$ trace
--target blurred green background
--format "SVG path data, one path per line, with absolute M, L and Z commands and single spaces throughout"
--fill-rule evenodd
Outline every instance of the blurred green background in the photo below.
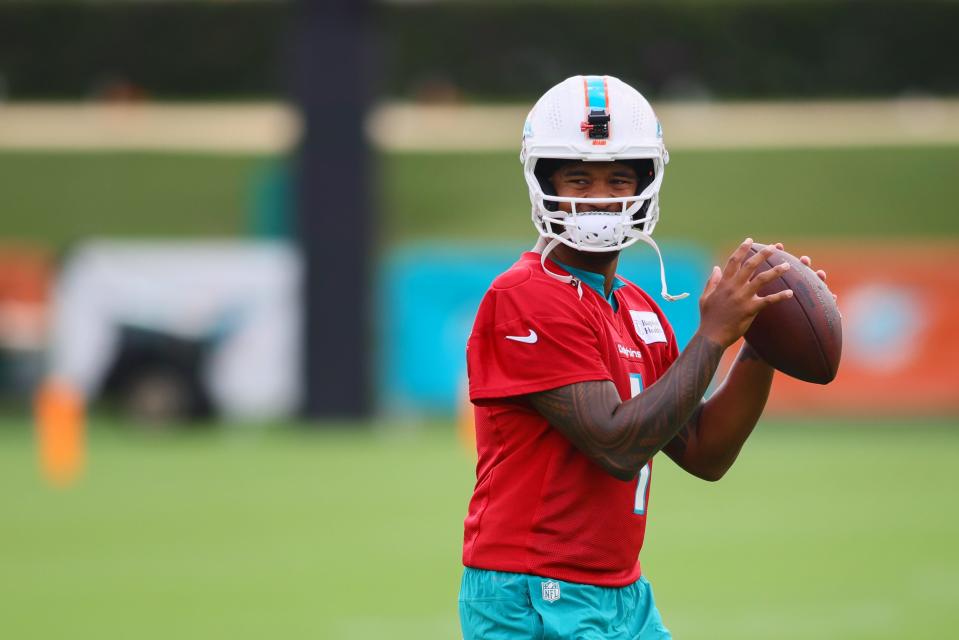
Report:
M 916 238 L 959 234 L 955 205 L 959 200 L 959 148 L 952 146 L 877 148 L 673 150 L 661 197 L 662 216 L 656 237 L 698 243 L 721 252 L 731 248 L 747 234 L 764 240 L 837 236 L 852 241 L 865 237 Z M 224 236 L 249 232 L 253 184 L 277 159 L 269 156 L 241 155 L 98 152 L 57 153 L 0 151 L 0 189 L 17 215 L 4 223 L 8 235 L 60 246 L 91 233 L 120 236 Z M 412 153 L 394 152 L 378 155 L 381 241 L 387 245 L 424 240 L 526 241 L 535 236 L 528 214 L 529 198 L 516 152 L 447 153 L 437 152 Z

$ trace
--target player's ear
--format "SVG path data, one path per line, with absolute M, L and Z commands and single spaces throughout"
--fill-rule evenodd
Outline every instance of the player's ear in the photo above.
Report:
M 654 164 L 651 159 L 626 160 L 625 162 L 635 171 L 637 181 L 636 192 L 635 196 L 640 194 L 654 181 L 655 175 Z

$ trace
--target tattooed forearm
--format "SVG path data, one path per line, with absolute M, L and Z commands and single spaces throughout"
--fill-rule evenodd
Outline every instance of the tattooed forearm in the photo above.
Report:
M 671 458 L 678 461 L 682 460 L 690 443 L 697 439 L 701 419 L 705 405 L 704 401 L 700 401 L 699 405 L 694 409 L 692 414 L 683 426 L 677 433 L 674 438 L 663 447 L 663 451 L 667 453 Z
M 667 372 L 653 385 L 637 396 L 625 402 L 621 401 L 614 385 L 608 381 L 578 383 L 528 396 L 532 406 L 555 427 L 564 433 L 575 446 L 617 478 L 626 479 L 633 477 L 652 456 L 671 440 L 689 420 L 700 401 L 717 368 L 723 349 L 721 345 L 697 334 Z

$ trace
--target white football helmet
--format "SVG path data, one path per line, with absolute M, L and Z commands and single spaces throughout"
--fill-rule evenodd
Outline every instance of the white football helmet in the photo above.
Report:
M 618 251 L 641 240 L 660 252 L 650 236 L 659 218 L 658 196 L 668 158 L 660 124 L 647 100 L 632 87 L 612 76 L 574 76 L 553 87 L 537 101 L 526 119 L 520 156 L 532 203 L 532 221 L 539 234 L 547 243 L 542 252 L 544 269 L 547 254 L 560 242 L 579 251 L 596 252 Z M 633 165 L 640 180 L 639 192 L 635 196 L 619 198 L 558 197 L 548 178 L 564 161 L 626 161 Z M 663 297 L 668 300 L 680 299 L 689 295 L 672 296 L 666 291 L 665 275 L 660 254 Z M 619 205 L 612 211 L 596 210 L 596 206 Z M 568 203 L 572 212 L 561 211 L 559 203 Z M 555 274 L 549 273 L 568 282 L 571 278 Z

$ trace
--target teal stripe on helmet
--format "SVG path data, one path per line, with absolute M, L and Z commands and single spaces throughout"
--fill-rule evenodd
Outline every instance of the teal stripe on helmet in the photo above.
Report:
M 586 84 L 587 102 L 590 110 L 606 111 L 608 107 L 606 99 L 606 88 L 603 76 L 585 76 Z

